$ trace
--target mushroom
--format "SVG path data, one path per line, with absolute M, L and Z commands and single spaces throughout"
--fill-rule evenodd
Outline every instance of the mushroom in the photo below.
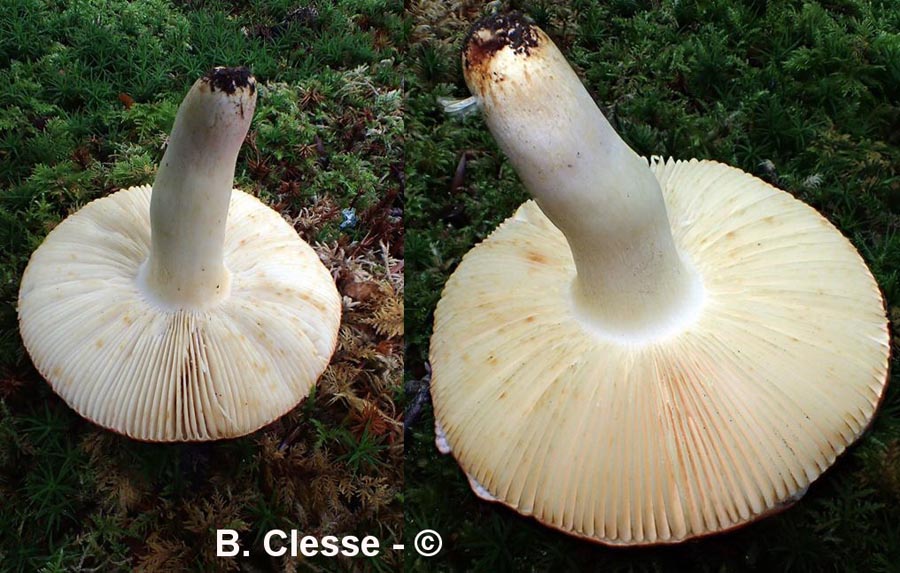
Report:
M 789 194 L 735 168 L 712 161 L 644 160 L 615 133 L 552 40 L 519 15 L 508 15 L 477 22 L 467 38 L 463 57 L 464 75 L 489 128 L 533 198 L 467 254 L 449 279 L 436 310 L 430 352 L 438 447 L 451 450 L 479 494 L 572 535 L 609 545 L 673 543 L 738 527 L 790 505 L 867 428 L 886 389 L 889 352 L 887 322 L 879 287 L 856 250 L 822 215 Z
M 153 185 L 130 188 L 92 202 L 56 226 L 32 256 L 21 281 L 18 305 L 21 338 L 36 367 L 54 389 L 77 413 L 101 426 L 143 441 L 201 441 L 245 435 L 273 421 L 302 401 L 326 367 L 335 348 L 342 304 L 331 276 L 312 249 L 280 215 L 249 194 L 232 189 L 236 160 L 256 106 L 256 82 L 246 68 L 216 68 L 195 83 L 179 108 L 169 142 Z

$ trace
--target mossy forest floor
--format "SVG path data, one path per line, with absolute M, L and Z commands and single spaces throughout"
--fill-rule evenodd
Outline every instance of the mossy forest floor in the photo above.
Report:
M 444 115 L 435 96 L 467 97 L 459 65 L 460 44 L 470 23 L 493 8 L 522 10 L 543 27 L 563 50 L 624 139 L 640 154 L 719 160 L 755 174 L 816 207 L 855 243 L 882 286 L 895 332 L 900 323 L 900 5 L 897 1 L 830 0 L 826 1 L 627 0 L 554 2 L 531 0 L 497 2 L 414 0 L 410 7 L 414 27 L 408 60 L 415 75 L 408 96 L 406 159 L 408 185 L 405 216 L 407 256 L 407 385 L 411 393 L 424 386 L 432 314 L 446 280 L 464 254 L 527 198 L 512 169 L 497 148 L 478 113 L 462 120 Z M 673 547 L 638 550 L 608 549 L 572 539 L 475 497 L 454 461 L 434 450 L 431 412 L 427 406 L 406 442 L 405 508 L 408 535 L 426 526 L 444 533 L 445 549 L 439 560 L 406 556 L 410 571 L 704 571 L 708 572 L 773 571 L 887 572 L 900 570 L 900 389 L 895 377 L 870 432 L 829 470 L 794 508 L 733 533 Z
M 900 326 L 900 6 L 898 0 L 712 0 L 506 1 L 438 0 L 239 1 L 9 0 L 0 12 L 0 571 L 485 571 L 897 571 L 900 566 L 900 389 L 894 380 L 870 432 L 818 481 L 794 508 L 733 533 L 669 548 L 613 550 L 577 541 L 474 497 L 454 460 L 436 453 L 427 396 L 427 359 L 432 313 L 444 283 L 463 255 L 526 199 L 524 191 L 477 114 L 462 119 L 445 116 L 437 97 L 467 97 L 458 64 L 462 38 L 472 21 L 494 9 L 524 11 L 555 38 L 624 139 L 641 154 L 716 159 L 758 175 L 816 207 L 856 244 L 883 288 L 894 329 Z M 15 308 L 19 279 L 31 253 L 56 223 L 88 202 L 129 186 L 151 182 L 178 104 L 194 80 L 214 65 L 250 65 L 262 88 L 256 116 L 238 162 L 236 186 L 253 193 L 289 218 L 331 269 L 344 296 L 344 321 L 336 357 L 313 394 L 290 414 L 247 438 L 190 446 L 141 444 L 99 429 L 69 410 L 34 370 L 18 336 Z M 428 527 L 444 535 L 444 552 L 430 559 L 386 550 L 377 559 L 269 559 L 261 550 L 262 535 L 272 528 L 297 529 L 309 534 L 376 534 L 384 545 Z M 237 528 L 251 557 L 216 560 L 214 530 Z M 411 413 L 404 452 L 403 407 Z
M 324 2 L 85 1 L 11 0 L 0 13 L 0 571 L 386 571 L 399 569 L 402 556 L 389 550 L 369 560 L 267 558 L 261 548 L 262 534 L 271 529 L 296 529 L 316 535 L 373 534 L 388 543 L 399 538 L 402 526 L 402 410 L 393 401 L 401 393 L 403 308 L 402 217 L 402 100 L 399 56 L 408 34 L 400 3 L 363 0 Z M 87 202 L 128 186 L 151 183 L 179 102 L 195 80 L 215 65 L 249 65 L 260 83 L 260 97 L 254 121 L 238 162 L 236 186 L 256 195 L 290 219 L 333 272 L 344 298 L 344 317 L 336 356 L 313 395 L 288 415 L 264 429 L 241 439 L 197 445 L 140 444 L 85 422 L 54 395 L 32 366 L 18 336 L 15 307 L 19 279 L 30 254 L 52 227 Z M 251 556 L 219 561 L 215 557 L 215 528 L 236 528 Z

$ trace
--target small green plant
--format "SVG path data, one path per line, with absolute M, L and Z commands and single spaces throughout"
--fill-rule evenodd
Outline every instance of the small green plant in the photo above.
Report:
M 384 464 L 379 453 L 387 449 L 380 439 L 370 433 L 368 423 L 358 438 L 346 431 L 340 438 L 347 451 L 338 458 L 345 462 L 350 469 L 355 475 L 363 470 L 373 470 Z
M 28 508 L 42 528 L 41 533 L 49 539 L 53 539 L 60 531 L 62 526 L 75 519 L 75 513 L 78 506 L 78 495 L 82 486 L 77 471 L 77 459 L 73 453 L 61 458 L 50 458 L 39 461 L 26 477 L 23 490 L 29 499 Z

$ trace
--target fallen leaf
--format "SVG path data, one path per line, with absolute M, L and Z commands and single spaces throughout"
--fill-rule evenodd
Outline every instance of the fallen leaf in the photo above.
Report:
M 135 102 L 133 98 L 129 95 L 123 92 L 118 94 L 118 100 L 124 105 L 125 109 L 130 109 Z

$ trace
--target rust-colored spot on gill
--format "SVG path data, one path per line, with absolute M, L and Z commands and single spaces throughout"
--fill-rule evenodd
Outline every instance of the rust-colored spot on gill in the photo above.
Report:
M 549 262 L 547 258 L 541 254 L 533 251 L 528 251 L 526 255 L 527 259 L 532 262 L 538 264 L 546 264 Z

